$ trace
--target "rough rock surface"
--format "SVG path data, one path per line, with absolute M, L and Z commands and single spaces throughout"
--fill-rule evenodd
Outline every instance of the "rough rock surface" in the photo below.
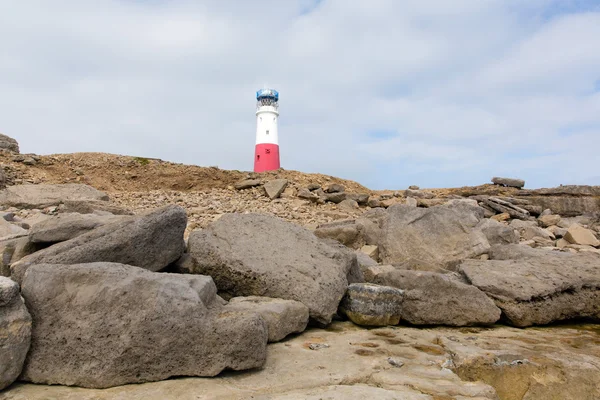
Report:
M 268 182 L 264 184 L 264 188 L 267 195 L 270 199 L 274 199 L 279 197 L 283 193 L 286 188 L 288 184 L 288 180 L 284 179 L 277 179 Z
M 30 241 L 34 243 L 55 243 L 68 240 L 80 235 L 100 226 L 126 218 L 118 216 L 89 214 L 69 213 L 65 213 L 44 220 L 36 224 L 32 225 L 29 233 Z
M 0 149 L 5 149 L 15 153 L 19 153 L 19 147 L 18 143 L 15 139 L 3 134 L 0 134 Z
M 525 181 L 521 179 L 510 178 L 494 177 L 492 179 L 492 183 L 493 183 L 497 185 L 501 185 L 511 187 L 519 188 L 519 189 L 525 186 Z
M 109 202 L 100 200 L 65 200 L 59 205 L 58 210 L 61 213 L 68 213 L 91 214 L 95 213 L 100 214 L 129 215 L 133 215 L 133 212 L 124 208 Z
M 102 261 L 119 263 L 137 266 L 153 271 L 159 271 L 178 259 L 183 254 L 185 247 L 183 235 L 187 222 L 185 210 L 178 206 L 167 206 L 144 215 L 131 217 L 98 228 L 69 240 L 54 245 L 25 257 L 11 265 L 11 277 L 21 283 L 24 274 L 28 267 L 34 264 L 44 263 L 53 264 L 76 264 Z
M 25 235 L 29 232 L 27 230 L 17 225 L 11 223 L 0 217 L 0 237 L 5 238 L 21 236 Z
M 18 285 L 10 279 L 5 277 L 0 277 L 0 390 L 4 389 L 17 379 L 20 374 L 28 351 L 30 346 L 31 332 L 31 316 L 27 310 L 20 294 Z
M 455 326 L 463 326 L 483 324 L 493 324 L 500 319 L 500 309 L 481 291 L 475 287 L 453 279 L 448 275 L 422 271 L 393 270 L 379 273 L 374 277 L 373 282 L 382 285 L 391 286 L 404 290 L 404 299 L 402 305 L 402 319 L 417 325 L 432 325 L 437 324 Z
M 230 300 L 226 307 L 227 310 L 236 310 L 248 312 L 256 312 L 266 321 L 268 329 L 268 342 L 276 342 L 281 340 L 291 333 L 298 333 L 304 331 L 309 321 L 309 310 L 305 305 L 297 301 L 255 296 L 247 297 L 235 297 Z
M 321 225 L 313 232 L 318 238 L 328 238 L 333 239 L 353 249 L 360 249 L 365 243 L 362 233 L 361 226 L 356 224 L 353 220 L 344 220 Z
M 267 328 L 264 320 L 258 314 L 224 310 L 217 300 L 215 285 L 211 278 L 204 276 L 154 273 L 137 267 L 110 263 L 93 263 L 74 265 L 35 265 L 28 270 L 21 290 L 33 319 L 33 329 L 31 347 L 20 379 L 37 383 L 72 385 L 95 388 L 102 388 L 131 383 L 161 380 L 173 376 L 214 376 L 226 368 L 238 370 L 260 367 L 266 359 Z
M 487 239 L 490 245 L 512 244 L 519 243 L 520 238 L 518 232 L 513 228 L 492 219 L 484 219 L 478 224 L 477 228 L 483 232 Z
M 558 253 L 532 249 L 521 251 L 520 246 L 517 245 L 504 253 L 492 251 L 492 258 L 497 257 L 506 259 L 493 259 L 488 261 L 466 260 L 460 265 L 459 270 L 468 281 L 491 297 L 502 311 L 508 322 L 518 327 L 522 327 L 582 317 L 600 318 L 600 256 L 593 254 L 580 254 Z
M 193 231 L 188 240 L 188 249 L 193 261 L 192 272 L 212 276 L 219 290 L 227 293 L 232 296 L 249 296 L 253 295 L 296 300 L 308 306 L 311 318 L 323 324 L 329 323 L 336 310 L 348 284 L 347 276 L 353 267 L 357 267 L 355 255 L 348 258 L 348 254 L 325 243 L 309 231 L 271 216 L 255 214 L 226 214 L 207 228 L 199 231 Z
M 68 387 L 15 384 L 4 395 L 7 400 L 45 400 L 50 399 L 73 400 L 195 400 L 199 399 L 242 400 L 289 395 L 298 400 L 320 391 L 325 399 L 332 396 L 331 386 L 355 389 L 366 399 L 379 399 L 382 392 L 363 392 L 362 387 L 397 392 L 395 399 L 407 400 L 417 391 L 430 400 L 535 400 L 539 399 L 588 400 L 600 398 L 598 366 L 600 362 L 600 332 L 592 327 L 578 326 L 520 329 L 499 326 L 494 328 L 417 328 L 403 327 L 363 329 L 349 322 L 334 322 L 327 330 L 311 329 L 286 341 L 269 345 L 267 361 L 262 369 L 242 374 L 224 374 L 211 378 L 184 378 L 99 390 Z M 317 350 L 310 349 L 311 344 L 329 345 Z M 353 399 L 352 395 L 343 398 Z
M 401 205 L 397 205 L 389 208 L 381 224 L 381 241 L 379 245 L 379 254 L 381 262 L 387 264 L 398 263 L 412 259 L 431 264 L 450 267 L 457 264 L 461 260 L 477 256 L 489 251 L 489 244 L 485 236 L 480 230 L 474 229 L 483 216 L 483 212 L 480 208 L 467 205 L 459 207 L 447 207 L 441 206 L 424 209 Z
M 40 184 L 38 185 L 26 185 L 12 186 L 0 191 L 0 205 L 32 209 L 36 208 L 39 209 L 51 206 L 57 206 L 67 200 L 74 201 L 108 201 L 108 196 L 104 193 L 90 186 L 81 184 Z
M 564 239 L 573 244 L 584 245 L 596 246 L 600 246 L 600 242 L 591 230 L 585 228 L 578 224 L 573 224 L 568 228 L 567 232 L 564 236 Z
M 369 326 L 376 326 L 397 325 L 400 320 L 403 291 L 396 288 L 368 283 L 356 283 L 348 286 L 347 291 L 340 305 L 340 311 L 350 319 L 354 323 L 358 325 Z

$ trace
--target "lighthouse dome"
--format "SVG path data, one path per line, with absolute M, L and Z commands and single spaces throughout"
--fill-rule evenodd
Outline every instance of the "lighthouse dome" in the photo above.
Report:
M 256 96 L 257 100 L 266 99 L 270 99 L 276 101 L 278 101 L 279 97 L 279 94 L 277 90 L 271 89 L 265 89 L 267 88 L 259 90 L 256 92 Z

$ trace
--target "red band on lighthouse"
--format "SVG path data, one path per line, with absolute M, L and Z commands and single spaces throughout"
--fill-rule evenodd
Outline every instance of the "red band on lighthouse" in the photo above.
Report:
M 261 144 L 256 144 L 255 149 L 254 172 L 261 172 L 279 169 L 280 165 L 279 146 L 276 144 L 266 143 Z

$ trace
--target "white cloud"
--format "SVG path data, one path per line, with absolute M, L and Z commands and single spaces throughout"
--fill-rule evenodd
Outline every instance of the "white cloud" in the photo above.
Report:
M 414 183 L 424 186 L 484 183 L 491 175 L 512 174 L 528 180 L 528 187 L 572 182 L 597 183 L 596 149 L 600 135 L 600 94 L 596 92 L 600 71 L 600 12 L 569 7 L 567 12 L 557 9 L 559 3 L 548 0 L 526 2 L 497 0 L 417 1 L 374 0 L 370 2 L 340 0 L 252 1 L 216 0 L 128 1 L 25 0 L 13 3 L 0 16 L 0 131 L 18 139 L 23 151 L 42 153 L 97 151 L 158 157 L 173 161 L 249 170 L 252 166 L 255 124 L 253 91 L 268 83 L 281 91 L 280 141 L 284 168 L 327 173 L 357 180 L 369 186 L 397 188 Z M 370 133 L 380 131 L 390 133 L 375 140 Z

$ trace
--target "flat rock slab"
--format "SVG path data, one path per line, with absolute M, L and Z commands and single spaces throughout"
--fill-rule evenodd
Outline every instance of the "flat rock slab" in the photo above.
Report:
M 126 218 L 120 221 L 105 225 L 66 241 L 54 245 L 25 257 L 11 265 L 11 277 L 18 282 L 22 281 L 25 272 L 29 266 L 40 263 L 57 264 L 74 264 L 104 261 L 113 262 L 137 266 L 153 271 L 159 271 L 180 258 L 186 248 L 183 236 L 187 221 L 186 211 L 180 206 L 166 206 L 143 215 Z
M 595 246 L 600 246 L 600 240 L 597 239 L 595 235 L 591 230 L 587 229 L 576 223 L 570 226 L 564 236 L 565 240 L 572 244 L 584 245 Z
M 20 294 L 18 285 L 15 282 L 8 278 L 0 276 L 0 390 L 7 387 L 17 379 L 20 374 L 24 364 L 26 356 L 30 346 L 32 320 Z
M 255 296 L 250 296 L 246 297 L 236 297 L 231 299 L 225 309 L 259 313 L 266 322 L 268 327 L 268 342 L 276 342 L 281 340 L 290 334 L 302 332 L 305 330 L 309 320 L 309 312 L 308 307 L 297 301 Z
M 274 199 L 280 197 L 280 196 L 286 188 L 288 184 L 288 180 L 284 179 L 275 179 L 264 184 L 264 188 L 267 195 L 270 199 Z
M 89 214 L 69 213 L 64 213 L 44 220 L 36 224 L 32 225 L 29 233 L 30 241 L 34 243 L 56 243 L 68 240 L 106 224 L 119 221 L 126 217 L 121 216 Z
M 523 188 L 525 185 L 525 181 L 521 179 L 513 178 L 493 177 L 492 179 L 492 183 L 499 185 L 518 188 Z
M 268 346 L 268 356 L 264 368 L 246 373 L 224 374 L 211 378 L 184 378 L 98 390 L 59 386 L 46 386 L 18 383 L 10 387 L 0 398 L 8 400 L 112 400 L 116 399 L 139 400 L 242 400 L 296 395 L 295 400 L 321 392 L 324 399 L 335 394 L 333 387 L 341 386 L 358 390 L 359 398 L 378 399 L 379 389 L 396 392 L 398 400 L 414 394 L 406 388 L 426 394 L 428 399 L 492 400 L 505 399 L 547 399 L 576 400 L 600 398 L 599 378 L 600 352 L 598 327 L 594 325 L 520 329 L 503 326 L 488 328 L 413 328 L 401 326 L 385 328 L 363 329 L 349 322 L 334 322 L 326 329 L 309 329 L 302 334 Z M 310 343 L 328 344 L 318 350 L 310 350 Z M 370 387 L 371 391 L 363 390 L 364 385 Z
M 266 356 L 267 328 L 263 318 L 254 313 L 224 310 L 216 295 L 216 288 L 210 276 L 156 273 L 139 268 L 115 263 L 93 263 L 74 265 L 54 265 L 40 264 L 31 267 L 25 276 L 22 292 L 33 319 L 32 344 L 20 379 L 37 383 L 71 385 L 94 388 L 104 388 L 130 383 L 137 383 L 161 380 L 174 376 L 215 376 L 224 369 L 242 370 L 263 366 Z
M 0 191 L 0 202 L 3 206 L 31 209 L 40 209 L 51 206 L 56 206 L 68 200 L 73 201 L 108 201 L 108 196 L 104 193 L 90 186 L 82 184 L 38 184 L 36 185 L 22 185 L 12 186 Z
M 348 285 L 348 275 L 353 267 L 357 269 L 356 256 L 335 248 L 325 243 L 308 230 L 273 216 L 257 214 L 226 214 L 205 229 L 191 232 L 188 242 L 188 251 L 192 259 L 190 272 L 212 276 L 219 289 L 231 297 L 242 296 L 262 296 L 300 301 L 309 308 L 311 318 L 323 324 L 329 324 Z
M 396 270 L 384 269 L 371 280 L 375 283 L 394 287 L 404 290 L 404 295 L 401 310 L 401 319 L 416 325 L 445 325 L 454 326 L 487 325 L 495 323 L 500 319 L 501 311 L 486 294 L 474 286 L 463 283 L 448 275 L 424 271 Z
M 600 318 L 600 256 L 593 254 L 578 254 L 558 253 L 540 250 L 529 254 L 524 252 L 518 260 L 505 259 L 484 261 L 468 260 L 460 265 L 459 270 L 468 281 L 492 298 L 510 323 L 519 327 L 550 323 L 556 321 L 585 317 Z M 506 259 L 509 254 L 504 254 Z

